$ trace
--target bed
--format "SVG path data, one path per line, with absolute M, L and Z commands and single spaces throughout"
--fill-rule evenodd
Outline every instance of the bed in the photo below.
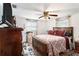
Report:
M 69 48 L 69 41 L 68 41 L 68 38 L 65 37 L 64 34 L 66 32 L 72 31 L 72 27 L 54 27 L 52 31 L 48 31 L 48 34 L 41 34 L 41 35 L 36 35 L 36 36 L 33 36 L 33 39 L 32 39 L 32 45 L 35 50 L 37 50 L 37 52 L 39 52 L 42 56 L 48 56 L 48 55 L 51 56 L 51 55 L 55 55 L 58 56 L 60 53 L 66 51 L 66 49 L 68 49 Z M 57 33 L 57 30 L 63 30 L 63 31 L 60 31 Z M 54 31 L 53 33 L 51 32 Z M 61 34 L 61 33 L 63 33 Z M 55 30 L 55 31 L 54 30 Z M 63 35 L 62 35 L 63 34 Z

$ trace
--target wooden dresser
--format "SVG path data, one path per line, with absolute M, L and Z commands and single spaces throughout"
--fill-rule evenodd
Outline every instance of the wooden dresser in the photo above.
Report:
M 0 28 L 0 56 L 20 56 L 22 51 L 22 36 L 21 31 L 24 29 L 20 28 Z
M 78 52 L 79 54 L 79 42 L 75 42 L 75 52 Z

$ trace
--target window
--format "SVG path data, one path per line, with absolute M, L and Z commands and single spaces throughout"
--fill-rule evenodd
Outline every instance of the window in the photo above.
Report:
M 26 31 L 36 31 L 36 27 L 37 23 L 36 21 L 27 21 L 26 24 Z
M 69 27 L 69 19 L 67 18 L 61 18 L 57 20 L 56 21 L 56 26 L 59 27 Z

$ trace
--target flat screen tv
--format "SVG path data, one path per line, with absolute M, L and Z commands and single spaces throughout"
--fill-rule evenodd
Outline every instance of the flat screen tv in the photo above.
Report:
M 4 24 L 4 23 L 8 25 L 10 27 L 14 26 L 12 24 L 12 10 L 11 3 L 3 3 L 3 12 L 2 19 L 2 23 L 0 24 Z

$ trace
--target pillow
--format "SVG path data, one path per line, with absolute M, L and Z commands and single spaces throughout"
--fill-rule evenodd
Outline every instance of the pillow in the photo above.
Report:
M 63 36 L 64 36 L 65 30 L 50 30 L 49 29 L 48 34 L 52 35 Z
M 64 36 L 65 30 L 57 30 L 56 33 L 57 36 Z
M 57 35 L 57 30 L 54 30 L 53 33 L 53 35 Z
M 48 33 L 48 34 L 53 35 L 54 35 L 54 31 L 53 30 L 49 30 Z

